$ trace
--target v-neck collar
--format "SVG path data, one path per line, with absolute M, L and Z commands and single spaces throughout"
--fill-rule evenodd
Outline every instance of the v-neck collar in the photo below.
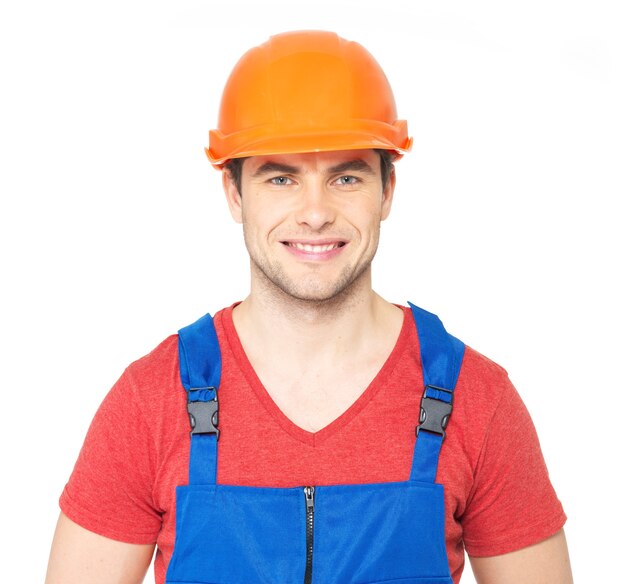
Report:
M 272 398 L 254 370 L 246 354 L 234 325 L 232 314 L 237 303 L 222 311 L 221 316 L 227 343 L 235 358 L 236 364 L 240 369 L 258 400 L 280 427 L 292 437 L 310 446 L 317 446 L 337 433 L 354 419 L 370 402 L 375 395 L 385 387 L 386 381 L 397 364 L 402 354 L 408 345 L 413 323 L 409 309 L 401 306 L 404 316 L 402 326 L 394 347 L 381 368 L 366 388 L 354 402 L 341 414 L 334 420 L 316 432 L 310 432 L 297 425 L 283 413 Z

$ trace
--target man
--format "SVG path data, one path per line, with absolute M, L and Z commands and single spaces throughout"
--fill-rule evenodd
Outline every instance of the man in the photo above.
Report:
M 371 289 L 371 263 L 377 248 L 381 221 L 389 216 L 395 188 L 394 161 L 411 148 L 406 122 L 397 119 L 393 95 L 381 68 L 363 47 L 322 31 L 279 34 L 242 57 L 226 83 L 217 130 L 210 132 L 209 160 L 223 172 L 223 185 L 232 217 L 241 224 L 250 258 L 251 291 L 244 301 L 187 327 L 128 368 L 100 407 L 60 503 L 62 511 L 52 548 L 47 584 L 141 583 L 156 545 L 156 583 L 221 582 L 419 582 L 423 584 L 459 582 L 466 549 L 480 584 L 565 584 L 572 581 L 563 528 L 565 517 L 549 481 L 531 420 L 502 369 L 447 334 L 434 316 L 415 307 L 403 308 L 385 301 Z

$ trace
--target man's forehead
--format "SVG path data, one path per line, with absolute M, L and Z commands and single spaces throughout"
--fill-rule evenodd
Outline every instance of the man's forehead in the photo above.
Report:
M 346 166 L 355 170 L 372 171 L 379 171 L 379 155 L 372 149 L 360 149 L 355 150 L 345 150 L 322 152 L 316 152 L 263 155 L 248 157 L 243 164 L 248 172 L 255 173 L 261 168 L 284 167 L 290 167 L 294 173 L 298 170 L 310 170 L 327 171 Z

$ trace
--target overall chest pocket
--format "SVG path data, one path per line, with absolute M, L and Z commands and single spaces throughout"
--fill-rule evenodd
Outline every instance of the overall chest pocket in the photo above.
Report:
M 224 486 L 225 485 L 177 487 L 177 533 L 174 553 L 168 569 L 167 584 L 285 584 L 309 582 L 313 584 L 451 584 L 444 540 L 443 489 L 440 485 L 413 483 L 383 483 L 368 485 L 346 485 L 315 488 L 313 497 L 303 488 L 282 489 Z

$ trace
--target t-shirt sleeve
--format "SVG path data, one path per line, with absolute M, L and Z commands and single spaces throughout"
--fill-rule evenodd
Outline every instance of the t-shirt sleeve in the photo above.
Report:
M 161 517 L 153 502 L 152 491 L 154 472 L 154 445 L 141 415 L 130 374 L 126 371 L 106 396 L 92 422 L 70 478 L 60 498 L 60 509 L 74 522 L 91 531 L 112 539 L 129 543 L 142 544 L 155 543 L 161 524 Z
M 474 484 L 462 520 L 465 548 L 470 556 L 491 556 L 511 552 L 539 542 L 554 534 L 561 529 L 567 519 L 550 480 L 536 431 L 529 414 L 519 395 L 507 377 L 505 387 L 488 427 L 476 467 Z

